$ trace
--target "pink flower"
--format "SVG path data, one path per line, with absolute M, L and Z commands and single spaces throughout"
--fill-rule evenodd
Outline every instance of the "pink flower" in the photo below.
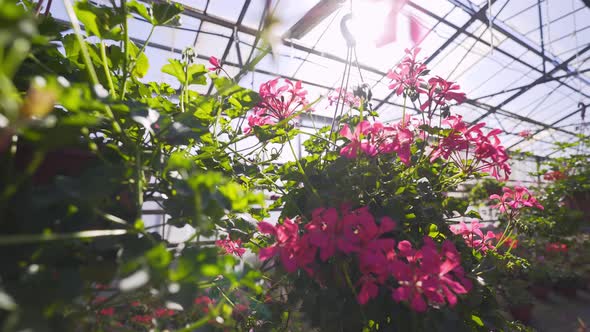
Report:
M 356 158 L 359 152 L 362 152 L 368 156 L 371 157 L 375 156 L 378 152 L 376 146 L 372 144 L 367 140 L 365 138 L 372 126 L 370 122 L 366 120 L 364 120 L 356 126 L 356 127 L 353 133 L 350 129 L 346 124 L 340 131 L 340 136 L 347 138 L 351 142 L 341 149 L 340 155 L 347 158 L 352 159 Z
M 332 257 L 336 253 L 338 240 L 342 233 L 342 229 L 339 216 L 337 210 L 333 208 L 326 209 L 322 208 L 317 208 L 312 213 L 312 219 L 305 227 L 308 233 L 309 243 L 319 249 L 320 257 L 321 261 L 325 261 Z
M 548 243 L 545 248 L 546 252 L 549 253 L 566 253 L 568 252 L 568 248 L 566 244 L 561 243 L 557 242 L 553 242 L 555 243 Z
M 114 315 L 115 311 L 113 307 L 107 307 L 109 308 L 104 308 L 99 311 L 99 314 L 102 316 L 108 316 L 110 317 Z
M 210 308 L 211 307 L 215 305 L 215 300 L 213 300 L 209 297 L 205 295 L 203 295 L 196 298 L 195 297 L 194 304 L 199 307 L 200 307 L 202 312 L 206 314 L 209 312 Z
M 328 94 L 329 105 L 332 106 L 339 103 L 347 105 L 350 107 L 354 107 L 356 108 L 360 107 L 360 102 L 361 102 L 360 98 L 355 96 L 352 92 L 339 88 L 335 89 L 335 90 Z
M 259 89 L 259 93 L 261 100 L 255 108 L 253 109 L 254 113 L 248 117 L 248 127 L 243 131 L 247 134 L 251 132 L 253 128 L 257 126 L 283 124 L 294 118 L 310 104 L 306 98 L 307 92 L 302 86 L 300 81 L 294 83 L 288 79 L 284 79 L 285 84 L 279 87 L 279 77 L 262 84 Z M 309 108 L 307 111 L 311 111 Z
M 544 211 L 544 208 L 529 191 L 527 188 L 520 186 L 515 186 L 514 189 L 507 187 L 503 187 L 503 195 L 494 194 L 490 196 L 490 200 L 499 200 L 498 204 L 493 207 L 497 208 L 504 213 L 509 212 L 512 214 L 516 214 L 518 210 L 524 207 L 534 207 Z
M 509 157 L 501 143 L 498 137 L 502 130 L 496 129 L 492 130 L 485 135 L 482 129 L 486 123 L 480 123 L 473 125 L 469 125 L 465 123 L 460 115 L 455 116 L 450 116 L 442 122 L 443 125 L 450 126 L 451 130 L 448 134 L 440 139 L 438 144 L 432 151 L 430 157 L 431 161 L 441 158 L 446 160 L 451 159 L 464 173 L 469 174 L 476 172 L 486 172 L 498 179 L 508 179 L 511 169 L 508 163 Z
M 462 236 L 468 246 L 477 250 L 484 252 L 490 249 L 495 248 L 491 241 L 497 237 L 492 231 L 488 231 L 485 235 L 481 230 L 481 225 L 478 220 L 473 220 L 469 224 L 465 224 L 462 220 L 459 225 L 454 225 L 450 226 L 450 229 L 454 234 Z
M 426 311 L 429 301 L 438 305 L 448 303 L 452 308 L 457 302 L 456 295 L 465 294 L 471 289 L 472 285 L 470 281 L 465 278 L 463 270 L 460 265 L 460 256 L 451 241 L 444 241 L 440 252 L 431 238 L 425 236 L 423 247 L 419 250 L 411 249 L 409 243 L 403 241 L 397 246 L 407 261 L 397 260 L 392 265 L 394 275 L 400 286 L 392 291 L 392 297 L 396 302 L 407 301 L 413 310 L 419 312 Z
M 554 181 L 564 179 L 567 177 L 564 173 L 558 170 L 554 171 L 550 171 L 546 172 L 543 176 L 544 180 L 550 181 Z
M 212 55 L 209 59 L 209 64 L 210 62 L 211 67 L 208 67 L 208 70 L 213 71 L 217 72 L 218 74 L 220 70 L 222 70 L 221 64 L 220 60 L 213 56 Z
M 375 281 L 370 278 L 365 276 L 366 277 L 361 278 L 360 281 L 361 286 L 360 290 L 357 295 L 357 300 L 359 304 L 364 305 L 369 302 L 369 300 L 377 296 L 379 291 L 379 285 Z
M 519 136 L 527 139 L 532 137 L 532 132 L 529 130 L 523 130 L 518 133 Z
M 225 254 L 234 254 L 240 257 L 245 253 L 245 249 L 241 247 L 241 239 L 234 241 L 228 238 L 224 239 L 216 240 L 215 245 L 224 250 Z
M 420 109 L 424 112 L 427 108 L 432 112 L 436 106 L 447 106 L 449 101 L 454 100 L 458 104 L 462 103 L 466 98 L 465 93 L 459 92 L 460 86 L 456 83 L 447 81 L 439 76 L 435 76 L 428 80 L 429 88 L 426 92 L 428 97 L 428 99 L 421 105 Z
M 381 47 L 388 44 L 396 41 L 397 37 L 397 30 L 398 16 L 402 9 L 409 0 L 393 0 L 391 3 L 391 8 L 386 18 L 384 30 L 379 38 L 376 43 L 376 47 Z M 422 29 L 417 20 L 413 15 L 410 15 L 410 37 L 413 43 L 415 44 L 419 42 L 421 38 L 422 33 Z
M 276 242 L 269 247 L 263 248 L 259 251 L 259 258 L 264 261 L 269 259 L 275 256 L 279 256 L 284 268 L 289 272 L 295 272 L 297 268 L 305 266 L 310 260 L 311 254 L 315 255 L 315 251 L 310 250 L 308 241 L 299 241 L 299 230 L 298 225 L 293 222 L 287 217 L 282 224 L 275 226 L 263 221 L 258 223 L 259 231 L 263 234 L 271 235 L 275 237 Z
M 134 322 L 142 324 L 147 324 L 151 325 L 152 323 L 153 317 L 150 315 L 136 315 L 130 318 Z
M 373 157 L 380 154 L 396 153 L 403 163 L 409 166 L 411 155 L 411 145 L 414 140 L 414 132 L 409 129 L 410 117 L 407 117 L 404 121 L 392 126 L 386 126 L 379 122 L 371 123 L 367 120 L 360 122 L 352 133 L 347 124 L 340 131 L 341 136 L 347 138 L 350 142 L 340 150 L 340 155 L 350 159 L 357 158 L 360 152 L 369 157 Z
M 159 308 L 154 311 L 154 315 L 158 318 L 163 318 L 172 316 L 176 313 L 174 310 L 165 308 Z
M 417 47 L 411 50 L 405 49 L 406 56 L 396 67 L 388 72 L 387 77 L 392 81 L 388 88 L 395 91 L 398 96 L 402 94 L 406 90 L 411 90 L 420 92 L 421 85 L 425 83 L 423 76 L 425 76 L 427 72 L 427 67 L 421 62 L 416 60 L 416 57 L 420 50 L 421 49 Z

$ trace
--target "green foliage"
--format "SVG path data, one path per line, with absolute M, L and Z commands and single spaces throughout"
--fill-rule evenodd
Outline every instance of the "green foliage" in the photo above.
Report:
M 196 328 L 217 321 L 211 328 L 240 330 L 258 322 L 245 320 L 233 310 L 239 304 L 255 307 L 258 313 L 268 311 L 262 301 L 261 274 L 233 257 L 221 255 L 209 237 L 221 232 L 248 243 L 254 228 L 241 214 L 265 215 L 262 194 L 240 179 L 237 169 L 243 169 L 243 164 L 224 147 L 244 139 L 228 124 L 257 104 L 258 94 L 208 72 L 204 66 L 192 63 L 193 57 L 170 61 L 162 70 L 180 79 L 182 98 L 177 102 L 178 91 L 165 84 L 140 82 L 150 67 L 144 49 L 129 41 L 126 21 L 133 14 L 145 19 L 156 29 L 160 26 L 177 24 L 182 7 L 178 4 L 154 3 L 148 7 L 133 0 L 120 7 L 98 6 L 89 1 L 76 1 L 72 8 L 87 34 L 63 33 L 69 28 L 46 16 L 35 17 L 31 10 L 34 4 L 0 1 L 0 120 L 0 223 L 3 230 L 0 236 L 0 320 L 3 330 L 76 330 L 113 331 L 122 322 L 131 330 Z M 162 224 L 150 225 L 143 220 L 144 201 L 161 205 L 168 217 Z M 172 228 L 186 225 L 195 235 L 181 243 L 170 243 L 163 235 Z M 201 95 L 190 89 L 191 84 L 207 84 L 209 80 L 224 87 L 217 95 Z M 215 303 L 198 307 L 194 302 L 198 296 L 210 296 Z M 172 315 L 161 315 L 166 305 L 174 308 Z M 249 296 L 237 293 L 247 288 Z

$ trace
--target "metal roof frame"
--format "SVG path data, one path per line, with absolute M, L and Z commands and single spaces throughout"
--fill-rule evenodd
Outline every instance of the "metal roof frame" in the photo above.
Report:
M 583 70 L 578 72 L 570 66 L 571 61 L 590 50 L 590 44 L 563 62 L 546 49 L 541 37 L 542 45 L 537 45 L 531 42 L 523 35 L 511 28 L 502 21 L 493 20 L 493 28 L 503 34 L 509 39 L 541 58 L 543 67 L 547 62 L 556 66 L 549 71 L 539 68 L 512 54 L 501 47 L 494 47 L 494 50 L 540 74 L 538 78 L 531 83 L 514 88 L 507 89 L 473 99 L 468 99 L 466 103 L 484 110 L 484 114 L 477 118 L 474 122 L 478 122 L 495 113 L 541 127 L 533 135 L 549 129 L 577 136 L 577 133 L 555 126 L 578 113 L 578 109 L 550 124 L 544 123 L 507 110 L 503 107 L 536 86 L 544 83 L 557 81 L 562 86 L 578 93 L 587 98 L 590 96 L 571 85 L 566 80 L 573 77 L 579 80 L 584 84 L 590 85 L 590 81 L 582 75 L 590 69 Z M 321 0 L 307 12 L 307 13 L 288 29 L 281 39 L 282 44 L 300 51 L 318 56 L 344 64 L 347 60 L 337 55 L 320 51 L 302 44 L 296 40 L 305 35 L 346 1 L 340 0 Z M 460 36 L 466 36 L 474 39 L 479 43 L 492 47 L 491 42 L 483 39 L 468 31 L 469 26 L 478 21 L 485 25 L 490 23 L 486 12 L 489 2 L 480 7 L 468 0 L 447 0 L 452 4 L 459 8 L 470 16 L 469 20 L 460 27 L 412 1 L 407 2 L 409 6 L 438 21 L 455 30 L 452 36 L 446 40 L 440 48 L 427 59 L 425 63 L 430 63 Z M 226 58 L 234 42 L 239 54 L 241 49 L 236 41 L 237 33 L 241 32 L 259 38 L 259 30 L 242 25 L 242 20 L 250 4 L 251 0 L 245 0 L 241 13 L 236 22 L 213 16 L 184 4 L 185 10 L 183 14 L 200 20 L 232 29 L 234 32 L 228 41 L 222 60 L 227 63 Z M 511 92 L 516 92 L 494 106 L 479 101 L 484 98 Z M 381 76 L 380 82 L 385 77 L 387 73 L 365 64 L 359 63 L 361 69 Z M 402 106 L 388 100 L 395 94 L 391 93 L 386 98 L 376 99 L 377 104 L 375 111 L 386 104 L 397 106 Z M 304 83 L 326 89 L 331 88 L 326 86 L 312 82 Z M 276 74 L 255 68 L 254 71 L 271 75 Z M 229 64 L 235 66 L 243 66 L 240 54 L 238 64 Z M 165 0 L 149 0 L 145 2 L 165 2 Z M 565 71 L 565 75 L 554 76 L 560 71 Z M 542 17 L 539 18 L 539 27 L 543 26 Z M 513 144 L 510 148 L 520 144 L 521 140 Z M 490 0 L 492 6 L 497 0 Z M 261 20 L 265 20 L 264 13 Z

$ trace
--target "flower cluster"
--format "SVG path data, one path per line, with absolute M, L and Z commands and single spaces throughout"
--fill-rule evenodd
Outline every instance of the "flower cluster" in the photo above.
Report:
M 410 147 L 414 140 L 415 133 L 410 123 L 411 119 L 407 116 L 405 120 L 397 124 L 389 126 L 378 122 L 371 123 L 365 120 L 358 124 L 353 132 L 347 124 L 340 130 L 340 136 L 348 139 L 349 143 L 340 150 L 340 155 L 351 159 L 356 158 L 360 152 L 369 157 L 373 157 L 380 154 L 396 153 L 402 162 L 409 166 L 411 155 Z
M 387 77 L 392 80 L 389 88 L 393 90 L 398 95 L 404 94 L 412 97 L 413 100 L 418 98 L 422 94 L 426 96 L 426 100 L 420 103 L 420 109 L 424 111 L 428 110 L 429 115 L 433 114 L 437 107 L 447 107 L 450 101 L 454 101 L 458 104 L 464 102 L 466 98 L 465 93 L 459 92 L 460 86 L 453 82 L 448 81 L 438 76 L 431 77 L 427 82 L 424 77 L 429 73 L 426 66 L 422 61 L 415 60 L 421 48 L 415 48 L 411 50 L 405 49 L 406 55 L 396 67 L 388 72 Z
M 356 108 L 360 107 L 361 101 L 359 97 L 355 96 L 353 92 L 340 88 L 335 89 L 335 90 L 328 94 L 327 98 L 330 106 L 341 104 L 347 105 L 347 106 Z
M 254 114 L 248 116 L 248 125 L 244 131 L 247 135 L 252 131 L 254 127 L 268 125 L 272 125 L 288 121 L 297 116 L 298 112 L 304 111 L 309 104 L 308 100 L 306 99 L 307 91 L 303 89 L 300 81 L 294 83 L 288 79 L 284 79 L 284 85 L 279 86 L 279 77 L 264 83 L 260 86 L 259 93 L 261 100 L 253 110 Z
M 236 255 L 241 258 L 244 253 L 245 253 L 245 249 L 241 246 L 241 239 L 234 241 L 229 238 L 225 238 L 227 239 L 220 239 L 215 241 L 215 245 L 222 249 L 223 249 L 224 253 L 227 254 L 232 254 Z
M 208 67 L 208 70 L 213 71 L 215 71 L 218 75 L 222 68 L 221 61 L 215 57 L 213 56 L 212 55 L 209 59 L 209 64 L 210 62 L 211 67 Z
M 554 243 L 548 243 L 545 248 L 545 251 L 548 253 L 566 253 L 568 252 L 568 248 L 566 244 L 557 242 L 552 242 Z
M 410 95 L 414 92 L 422 91 L 421 86 L 425 84 L 424 76 L 428 74 L 426 65 L 420 61 L 416 60 L 417 55 L 421 48 L 414 48 L 411 50 L 405 49 L 406 56 L 402 60 L 394 69 L 389 70 L 387 77 L 392 81 L 388 88 L 395 91 L 398 96 L 405 92 Z
M 529 139 L 533 137 L 531 130 L 523 130 L 518 133 L 518 136 L 522 137 L 526 139 Z
M 447 303 L 453 307 L 457 302 L 457 295 L 467 293 L 471 288 L 471 282 L 465 278 L 465 274 L 460 264 L 460 256 L 453 244 L 449 241 L 444 241 L 441 250 L 430 237 L 425 237 L 423 247 L 415 250 L 409 241 L 405 240 L 398 243 L 390 236 L 396 227 L 396 223 L 389 217 L 383 217 L 377 220 L 365 206 L 354 210 L 347 206 L 342 206 L 339 210 L 335 208 L 319 208 L 314 210 L 310 221 L 303 228 L 304 232 L 300 234 L 299 226 L 288 218 L 281 224 L 274 226 L 264 222 L 259 223 L 260 233 L 274 236 L 275 242 L 270 246 L 260 250 L 259 256 L 263 261 L 278 256 L 287 272 L 294 272 L 298 269 L 304 269 L 311 277 L 316 276 L 317 267 L 321 264 L 331 263 L 331 259 L 353 255 L 357 257 L 360 278 L 353 283 L 359 288 L 356 300 L 361 304 L 365 304 L 378 295 L 380 289 L 389 289 L 394 300 L 398 302 L 407 302 L 414 311 L 425 311 L 429 303 L 440 306 Z
M 504 213 L 509 212 L 512 214 L 514 214 L 520 209 L 524 207 L 534 207 L 543 210 L 544 208 L 530 192 L 527 188 L 520 186 L 515 186 L 514 189 L 507 187 L 503 187 L 503 195 L 494 194 L 490 196 L 490 200 L 499 200 L 499 203 L 494 206 L 495 208 L 499 208 L 500 211 Z
M 498 129 L 494 129 L 485 134 L 482 129 L 486 123 L 480 123 L 473 125 L 466 124 L 460 115 L 449 116 L 449 117 L 443 121 L 443 125 L 449 126 L 451 130 L 446 136 L 441 138 L 438 144 L 432 151 L 430 160 L 433 161 L 438 158 L 442 158 L 446 160 L 451 159 L 464 173 L 468 174 L 481 171 L 486 172 L 498 179 L 502 179 L 507 180 L 511 172 L 511 169 L 508 163 L 509 157 L 498 136 L 502 131 Z
M 484 234 L 482 230 L 481 231 L 482 226 L 478 220 L 474 220 L 467 224 L 462 221 L 458 224 L 450 226 L 450 231 L 457 235 L 461 235 L 465 241 L 466 244 L 470 247 L 483 252 L 494 248 L 494 243 L 493 245 L 492 240 L 496 239 L 496 235 L 492 231 L 488 231 Z
M 564 179 L 568 176 L 566 174 L 558 170 L 554 171 L 550 171 L 546 172 L 543 176 L 543 179 L 547 181 L 555 181 Z
M 425 93 L 427 96 L 427 100 L 421 104 L 420 108 L 422 111 L 429 110 L 429 113 L 433 111 L 437 106 L 447 106 L 449 101 L 455 101 L 458 105 L 467 99 L 465 93 L 459 92 L 460 86 L 454 82 L 450 82 L 438 76 L 428 79 L 428 88 L 424 90 L 422 89 L 418 89 L 418 93 Z

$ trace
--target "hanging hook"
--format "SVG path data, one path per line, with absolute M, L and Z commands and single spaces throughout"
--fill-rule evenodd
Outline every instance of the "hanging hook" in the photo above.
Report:
M 344 15 L 341 20 L 340 25 L 341 32 L 343 36 L 347 43 L 348 47 L 353 47 L 356 45 L 356 41 L 353 34 L 350 31 L 348 27 L 347 22 L 351 20 L 352 18 L 352 13 L 347 13 L 349 14 Z
M 578 110 L 582 112 L 581 113 L 582 120 L 585 120 L 586 107 L 589 105 L 585 105 L 583 102 L 579 102 L 578 105 Z

